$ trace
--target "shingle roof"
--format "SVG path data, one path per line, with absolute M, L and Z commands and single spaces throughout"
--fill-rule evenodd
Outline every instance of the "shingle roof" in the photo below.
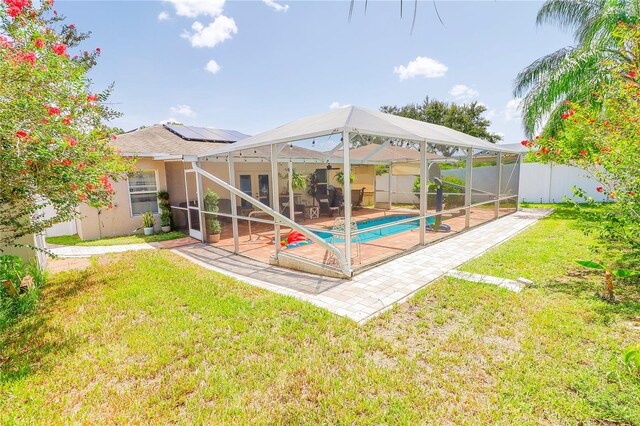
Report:
M 148 127 L 139 129 L 119 135 L 117 139 L 112 141 L 113 146 L 125 153 L 141 155 L 200 155 L 218 148 L 225 146 L 230 142 L 234 142 L 246 135 L 234 131 L 234 140 L 215 142 L 196 140 L 187 140 L 162 125 L 155 125 Z M 214 133 L 218 129 L 208 129 Z

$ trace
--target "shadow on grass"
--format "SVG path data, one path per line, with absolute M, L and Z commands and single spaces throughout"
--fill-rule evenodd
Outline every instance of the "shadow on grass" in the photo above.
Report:
M 78 345 L 85 337 L 72 334 L 64 327 L 54 324 L 49 319 L 54 315 L 55 307 L 60 305 L 63 301 L 100 283 L 100 281 L 90 279 L 92 267 L 87 270 L 65 273 L 64 278 L 59 280 L 50 287 L 45 286 L 42 297 L 34 311 L 19 318 L 13 323 L 0 331 L 0 385 L 20 380 L 36 372 L 51 369 L 55 364 L 56 354 L 73 352 Z
M 640 286 L 637 282 L 617 280 L 614 290 L 616 300 L 612 302 L 605 301 L 601 296 L 604 286 L 603 275 L 600 271 L 573 269 L 569 269 L 563 277 L 537 285 L 533 287 L 556 293 L 566 294 L 584 301 L 594 302 L 593 310 L 604 317 L 616 315 L 626 319 L 637 319 L 640 315 Z

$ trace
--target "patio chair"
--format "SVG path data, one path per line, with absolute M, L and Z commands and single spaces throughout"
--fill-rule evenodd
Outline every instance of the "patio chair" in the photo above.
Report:
M 289 200 L 288 198 L 284 199 L 282 197 L 280 198 L 280 202 L 281 208 L 280 213 L 287 217 L 289 217 L 290 212 L 289 207 Z M 302 221 L 304 222 L 305 220 L 304 209 L 302 205 L 298 205 L 294 204 L 294 214 L 297 218 L 297 216 L 302 216 Z M 295 221 L 294 217 L 289 219 L 291 219 Z
M 340 208 L 341 207 L 337 206 L 336 207 L 332 206 L 328 198 L 319 198 L 318 201 L 320 209 L 320 214 L 323 215 L 327 215 L 333 217 L 335 212 L 335 214 L 339 214 L 340 212 Z
M 351 238 L 351 243 L 355 243 L 356 247 L 355 253 L 352 251 L 351 261 L 358 260 L 358 263 L 361 263 L 361 240 L 359 235 L 355 234 L 358 229 L 356 220 L 352 218 L 350 222 Z M 344 235 L 346 228 L 346 222 L 345 217 L 336 217 L 332 229 L 332 231 L 340 233 Z M 344 236 L 337 236 L 333 233 L 329 240 L 330 244 L 345 243 Z M 325 259 L 327 262 L 336 259 L 332 253 L 328 258 L 325 254 Z
M 357 210 L 363 207 L 363 204 L 362 206 L 364 195 L 365 189 L 364 187 L 359 190 L 355 189 L 351 190 L 351 194 L 352 200 L 351 199 L 352 208 L 356 210 Z

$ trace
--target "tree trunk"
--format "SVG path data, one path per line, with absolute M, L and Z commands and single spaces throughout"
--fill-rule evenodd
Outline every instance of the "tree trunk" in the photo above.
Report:
M 614 298 L 613 276 L 613 275 L 610 270 L 606 270 L 605 273 L 605 283 L 604 294 L 605 298 L 609 300 L 613 300 Z

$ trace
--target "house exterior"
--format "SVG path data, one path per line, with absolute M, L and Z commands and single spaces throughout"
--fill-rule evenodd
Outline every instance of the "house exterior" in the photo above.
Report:
M 167 181 L 167 167 L 174 165 L 181 166 L 182 162 L 170 161 L 171 158 L 177 159 L 185 155 L 199 155 L 230 143 L 234 143 L 249 136 L 236 131 L 173 125 L 153 125 L 120 135 L 112 144 L 121 151 L 123 155 L 135 156 L 137 172 L 134 176 L 113 184 L 114 192 L 113 209 L 99 209 L 84 204 L 79 207 L 80 218 L 76 219 L 76 229 L 80 239 L 89 240 L 131 234 L 142 225 L 141 214 L 146 211 L 151 211 L 156 219 L 156 229 L 160 228 L 157 192 L 161 190 L 171 190 L 171 185 Z

